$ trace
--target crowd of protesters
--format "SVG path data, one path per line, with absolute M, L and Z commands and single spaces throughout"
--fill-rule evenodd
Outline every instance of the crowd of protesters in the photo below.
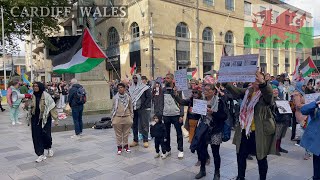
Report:
M 199 179 L 207 175 L 206 166 L 210 165 L 211 155 L 214 163 L 214 180 L 219 180 L 221 163 L 220 150 L 220 145 L 229 140 L 226 127 L 234 130 L 233 142 L 236 146 L 236 157 L 238 168 L 237 180 L 245 179 L 247 160 L 255 156 L 257 161 L 260 180 L 267 180 L 268 164 L 268 155 L 280 155 L 290 152 L 282 147 L 282 140 L 290 126 L 291 130 L 291 141 L 297 141 L 296 145 L 305 148 L 305 154 L 303 158 L 307 160 L 313 156 L 314 175 L 313 179 L 320 180 L 320 114 L 319 110 L 320 97 L 307 105 L 305 101 L 305 95 L 320 92 L 320 79 L 314 79 L 310 76 L 291 81 L 286 73 L 275 77 L 257 70 L 256 81 L 251 83 L 220 83 L 210 76 L 200 80 L 191 79 L 188 85 L 190 90 L 184 91 L 178 91 L 175 85 L 174 75 L 169 73 L 163 78 L 152 81 L 148 81 L 147 77 L 135 73 L 131 79 L 110 82 L 110 96 L 113 100 L 113 106 L 111 118 L 116 137 L 117 151 L 118 156 L 123 152 L 130 153 L 130 149 L 139 145 L 139 141 L 142 140 L 144 148 L 149 148 L 149 141 L 154 137 L 155 151 L 155 157 L 164 159 L 171 156 L 171 130 L 172 124 L 176 130 L 178 155 L 179 160 L 184 158 L 184 135 L 188 137 L 191 152 L 198 155 L 195 165 L 200 167 L 200 171 L 194 178 Z M 31 121 L 32 137 L 35 151 L 38 156 L 37 163 L 53 156 L 51 132 L 51 121 L 57 119 L 57 109 L 64 109 L 67 103 L 71 105 L 75 129 L 73 138 L 82 136 L 82 115 L 84 100 L 81 105 L 74 99 L 83 87 L 74 79 L 69 83 L 63 82 L 57 83 L 46 83 L 34 82 L 32 88 L 18 82 L 11 82 L 7 99 L 10 107 L 10 117 L 13 125 L 20 124 L 17 117 L 19 106 L 22 100 L 11 98 L 14 93 L 25 94 L 25 98 L 32 98 Z M 193 107 L 195 100 L 204 100 L 207 105 L 207 115 L 201 115 L 193 112 Z M 277 105 L 276 101 L 289 101 L 292 113 L 280 113 L 286 109 Z M 129 138 L 130 128 L 133 132 L 133 139 L 129 145 Z M 47 155 L 43 155 L 45 150 L 49 151 Z M 212 155 L 208 150 L 210 144 Z

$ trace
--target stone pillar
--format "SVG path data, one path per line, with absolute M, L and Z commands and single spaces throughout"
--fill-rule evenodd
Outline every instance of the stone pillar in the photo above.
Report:
M 84 73 L 76 74 L 75 77 L 79 82 L 85 89 L 87 93 L 87 103 L 86 103 L 84 108 L 84 112 L 88 113 L 93 112 L 105 112 L 103 113 L 110 111 L 112 107 L 112 101 L 110 98 L 110 88 L 108 84 L 104 79 L 104 75 L 106 64 L 105 60 L 98 66 L 92 70 L 88 72 Z

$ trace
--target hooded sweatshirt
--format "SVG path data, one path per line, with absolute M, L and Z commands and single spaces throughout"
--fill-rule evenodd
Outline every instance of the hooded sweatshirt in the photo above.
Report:
M 80 106 L 79 107 L 83 106 L 83 104 L 78 104 L 76 101 L 77 91 L 78 89 L 84 87 L 79 84 L 73 84 L 70 90 L 69 91 L 68 101 L 71 108 L 72 107 L 76 107 Z

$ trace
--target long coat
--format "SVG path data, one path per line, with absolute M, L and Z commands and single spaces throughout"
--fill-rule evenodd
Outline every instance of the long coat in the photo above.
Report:
M 260 90 L 262 95 L 259 100 L 254 109 L 255 136 L 256 140 L 256 146 L 257 156 L 258 160 L 264 159 L 267 155 L 276 153 L 276 149 L 275 126 L 275 122 L 270 107 L 273 101 L 273 93 L 270 83 L 259 85 Z M 241 131 L 242 131 L 240 124 L 236 129 L 233 141 L 232 143 L 236 145 L 237 153 L 239 153 L 242 135 Z M 238 88 L 228 83 L 225 87 L 233 94 L 237 95 L 243 98 L 247 89 L 242 88 Z M 251 87 L 248 91 L 254 91 Z

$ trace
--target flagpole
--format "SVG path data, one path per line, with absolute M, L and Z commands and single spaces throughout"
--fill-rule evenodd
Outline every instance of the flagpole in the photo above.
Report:
M 4 84 L 5 90 L 7 89 L 7 85 L 6 80 L 7 82 L 6 73 L 6 65 L 5 61 L 6 55 L 5 45 L 4 32 L 4 14 L 3 10 L 4 12 L 3 6 L 1 6 L 1 13 L 2 29 L 2 39 L 3 55 L 3 60 L 4 76 Z
M 120 82 L 121 80 L 121 78 L 117 71 L 110 60 L 108 59 L 113 69 L 116 73 L 119 79 Z M 120 61 L 120 60 L 119 59 L 119 61 Z

